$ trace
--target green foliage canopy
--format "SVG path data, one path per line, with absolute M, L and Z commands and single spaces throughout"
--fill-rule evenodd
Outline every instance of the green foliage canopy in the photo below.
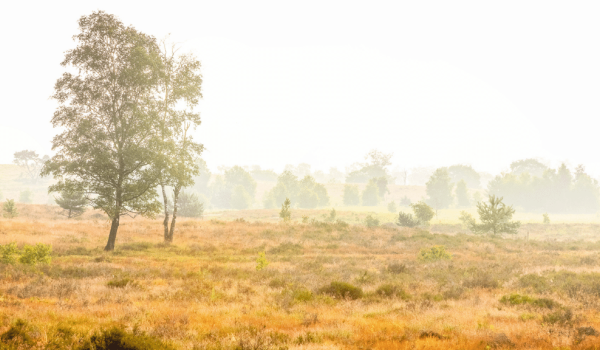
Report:
M 474 233 L 485 234 L 490 233 L 494 235 L 505 233 L 512 234 L 516 234 L 517 230 L 520 226 L 520 222 L 516 221 L 511 221 L 513 215 L 516 211 L 511 206 L 507 206 L 502 202 L 503 198 L 490 195 L 487 202 L 477 202 L 477 209 L 481 223 L 480 225 L 474 221 L 471 221 L 470 228 Z
M 42 175 L 53 175 L 58 181 L 48 189 L 54 193 L 66 190 L 81 191 L 88 195 L 92 206 L 105 212 L 113 222 L 105 250 L 113 250 L 120 217 L 129 214 L 152 216 L 159 212 L 160 204 L 156 199 L 157 171 L 155 167 L 157 150 L 160 145 L 156 137 L 157 108 L 152 93 L 160 77 L 162 63 L 158 46 L 155 39 L 123 24 L 114 16 L 98 11 L 79 19 L 80 33 L 74 37 L 77 47 L 67 52 L 62 66 L 73 66 L 75 73 L 66 72 L 56 83 L 53 97 L 59 105 L 52 119 L 53 126 L 62 130 L 53 140 L 53 149 L 57 154 L 43 166 Z

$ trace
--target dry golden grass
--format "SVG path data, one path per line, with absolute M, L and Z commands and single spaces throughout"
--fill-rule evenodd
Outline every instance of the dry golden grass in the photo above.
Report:
M 178 221 L 174 245 L 162 245 L 160 220 L 124 219 L 119 229 L 115 253 L 103 252 L 110 224 L 97 213 L 87 213 L 81 220 L 65 220 L 46 206 L 20 206 L 21 218 L 0 219 L 0 244 L 15 242 L 19 245 L 45 243 L 53 246 L 53 262 L 48 266 L 0 265 L 0 335 L 19 319 L 26 320 L 40 350 L 53 341 L 60 326 L 75 332 L 70 344 L 77 344 L 96 330 L 116 326 L 166 340 L 181 349 L 471 349 L 500 348 L 539 349 L 591 349 L 600 342 L 600 337 L 584 334 L 585 326 L 600 330 L 600 277 L 600 244 L 595 242 L 596 224 L 526 224 L 531 240 L 478 237 L 461 233 L 460 224 L 434 224 L 430 230 L 449 234 L 432 234 L 423 230 L 385 226 L 373 229 L 358 225 L 345 226 L 322 223 L 328 211 L 294 211 L 295 223 L 286 226 L 276 222 L 277 211 L 260 210 L 214 213 L 219 218 Z M 515 293 L 550 299 L 562 306 L 549 309 L 528 305 L 508 305 L 499 301 L 501 297 Z M 364 296 L 355 300 L 318 293 L 333 281 L 347 282 L 362 288 Z M 420 249 L 443 244 L 454 259 L 426 262 L 416 259 Z M 385 284 L 402 289 L 406 293 L 383 297 L 376 290 Z M 339 217 L 357 224 L 366 213 L 339 212 Z M 539 277 L 548 285 L 542 288 L 523 282 L 529 273 Z M 262 250 L 270 262 L 265 270 L 256 271 L 256 259 Z M 321 223 L 303 224 L 298 221 L 305 215 L 318 219 Z

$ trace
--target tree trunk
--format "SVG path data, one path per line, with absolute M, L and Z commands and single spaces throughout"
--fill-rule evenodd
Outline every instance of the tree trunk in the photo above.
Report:
M 119 217 L 115 217 L 117 218 L 113 218 L 112 222 L 108 241 L 106 247 L 103 249 L 106 251 L 113 251 L 114 249 L 119 222 Z
M 172 241 L 172 235 L 169 235 L 169 221 L 168 204 L 168 200 L 164 184 L 161 183 L 162 195 L 163 196 L 164 208 L 165 217 L 163 222 L 164 230 L 164 242 L 167 243 L 171 243 Z
M 169 237 L 172 243 L 175 228 L 177 213 L 177 208 L 178 196 L 180 192 L 181 188 L 181 186 L 180 185 L 176 185 L 173 191 L 173 213 L 171 225 L 169 235 Z

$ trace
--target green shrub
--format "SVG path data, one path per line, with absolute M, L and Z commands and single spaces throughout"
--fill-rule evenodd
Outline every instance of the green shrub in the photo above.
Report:
M 78 350 L 115 350 L 119 349 L 126 350 L 170 350 L 174 348 L 164 343 L 157 339 L 144 334 L 136 334 L 126 332 L 116 327 L 114 327 L 108 330 L 103 330 L 91 336 Z
M 549 290 L 549 284 L 546 278 L 542 276 L 535 274 L 527 274 L 519 277 L 519 284 L 521 287 L 534 289 L 533 290 L 538 293 L 542 293 Z
M 293 289 L 292 296 L 295 301 L 304 302 L 311 301 L 313 298 L 313 293 L 309 290 L 303 288 L 299 288 L 294 290 Z
M 499 300 L 501 303 L 513 305 L 519 305 L 532 303 L 535 299 L 530 297 L 526 295 L 522 295 L 514 293 L 514 294 L 509 295 L 505 295 Z
M 37 243 L 35 246 L 25 245 L 18 262 L 29 265 L 44 264 L 49 264 L 51 260 L 50 254 L 53 248 L 49 245 L 41 243 Z
M 259 271 L 264 269 L 268 266 L 270 262 L 267 260 L 265 252 L 259 252 L 259 255 L 256 260 L 256 270 Z
M 409 213 L 399 212 L 397 225 L 404 227 L 411 227 L 409 228 L 415 227 L 419 225 L 419 221 L 413 217 L 413 215 Z
M 420 202 L 413 204 L 410 205 L 416 217 L 420 224 L 427 225 L 431 220 L 434 217 L 435 213 L 432 207 L 431 207 L 421 200 Z
M 19 215 L 14 201 L 15 200 L 7 199 L 3 206 L 3 217 L 11 219 Z
M 550 219 L 547 213 L 544 213 L 543 216 L 543 223 L 546 224 L 550 224 Z
M 572 325 L 573 321 L 573 314 L 571 310 L 567 308 L 562 308 L 554 312 L 543 316 L 543 322 L 553 324 L 564 325 L 562 326 L 568 325 Z
M 433 261 L 450 259 L 453 257 L 447 251 L 446 253 L 445 247 L 441 245 L 437 245 L 427 249 L 424 248 L 419 251 L 418 259 L 422 261 Z
M 380 222 L 378 218 L 374 217 L 371 215 L 367 215 L 367 216 L 365 219 L 365 225 L 370 228 L 373 228 L 379 226 Z
M 529 305 L 534 306 L 540 308 L 552 309 L 560 306 L 560 304 L 553 300 L 546 298 L 536 298 L 530 297 L 526 295 L 521 295 L 514 293 L 515 294 L 507 295 L 503 296 L 500 300 L 501 303 L 512 305 Z
M 19 251 L 15 242 L 4 245 L 0 245 L 0 263 L 7 264 L 13 264 L 17 262 L 16 255 L 18 255 Z
M 410 295 L 403 290 L 400 286 L 392 284 L 385 284 L 380 286 L 379 286 L 375 292 L 378 295 L 389 298 L 392 297 L 397 297 L 403 299 L 401 300 L 406 300 L 410 299 Z
M 345 298 L 353 299 L 353 300 L 361 298 L 363 296 L 363 292 L 361 288 L 352 285 L 348 283 L 335 281 L 330 283 L 330 285 L 322 287 L 319 291 L 319 293 L 329 295 L 340 299 Z

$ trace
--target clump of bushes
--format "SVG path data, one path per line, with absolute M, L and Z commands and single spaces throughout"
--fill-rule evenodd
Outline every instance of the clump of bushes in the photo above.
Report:
M 365 219 L 365 225 L 370 228 L 376 227 L 379 226 L 380 222 L 378 218 L 374 217 L 371 215 L 367 215 L 367 216 Z
M 319 291 L 319 293 L 329 295 L 333 297 L 342 299 L 347 298 L 354 300 L 357 299 L 362 298 L 364 294 L 361 288 L 352 285 L 348 283 L 343 282 L 333 281 L 327 286 L 322 287 Z
M 7 264 L 13 264 L 17 262 L 28 265 L 45 264 L 49 264 L 51 260 L 50 254 L 52 250 L 52 246 L 38 242 L 35 246 L 25 244 L 21 251 L 17 246 L 15 242 L 4 245 L 0 245 L 0 263 Z
M 452 258 L 451 254 L 446 251 L 444 246 L 440 245 L 436 245 L 428 249 L 424 248 L 420 250 L 418 257 L 419 260 L 424 261 L 448 260 Z
M 409 213 L 399 212 L 398 220 L 397 225 L 404 227 L 408 227 L 410 228 L 418 226 L 419 222 L 418 220 L 414 218 L 412 214 Z
M 575 299 L 580 298 L 585 295 L 590 295 L 596 297 L 600 297 L 600 273 L 577 273 L 566 271 L 557 271 L 555 272 L 548 272 L 543 275 L 531 274 L 522 275 L 519 279 L 519 283 L 521 287 L 532 289 L 537 293 L 543 293 L 559 291 L 564 293 L 570 297 Z
M 543 308 L 552 309 L 556 307 L 560 307 L 560 304 L 551 299 L 545 298 L 534 298 L 526 295 L 522 295 L 516 293 L 512 294 L 503 296 L 500 300 L 501 303 L 512 305 L 531 305 L 539 308 Z
M 144 334 L 130 333 L 116 327 L 107 330 L 103 330 L 91 336 L 83 345 L 79 350 L 109 350 L 116 349 L 139 350 L 174 350 L 174 348 L 164 343 L 157 339 Z
M 407 213 L 401 212 L 399 213 L 397 225 L 405 227 L 415 227 L 419 225 L 428 225 L 431 220 L 435 214 L 434 210 L 428 205 L 422 201 L 414 204 L 410 204 L 411 208 L 413 209 L 414 215 Z

